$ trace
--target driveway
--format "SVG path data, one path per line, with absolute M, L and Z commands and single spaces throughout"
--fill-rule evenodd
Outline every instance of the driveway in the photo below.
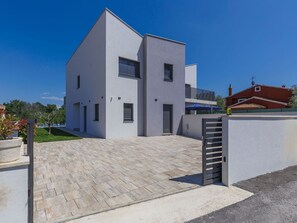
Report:
M 223 223 L 235 223 L 260 222 L 279 223 L 284 222 L 289 223 L 293 223 L 297 222 L 297 166 L 294 166 L 281 171 L 261 176 L 235 184 L 237 186 L 256 194 L 245 200 L 230 206 L 191 221 L 188 223 L 214 223 L 218 222 Z
M 86 139 L 69 141 L 35 144 L 35 182 L 34 195 L 35 205 L 34 218 L 35 222 L 49 222 L 67 220 L 132 204 L 200 187 L 201 181 L 201 141 L 180 136 L 166 136 L 162 137 L 136 137 L 114 140 L 95 139 L 90 138 Z

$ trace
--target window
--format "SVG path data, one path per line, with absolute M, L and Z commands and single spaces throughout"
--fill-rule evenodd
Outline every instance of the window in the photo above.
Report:
M 124 103 L 124 122 L 132 122 L 133 120 L 133 104 Z
M 238 99 L 238 103 L 241 102 L 245 101 L 247 99 L 243 98 L 242 99 Z
M 99 104 L 95 104 L 94 109 L 95 114 L 94 112 L 95 115 L 94 116 L 94 121 L 99 121 Z
M 173 65 L 169 64 L 164 64 L 164 81 L 173 81 Z
M 261 86 L 257 86 L 256 88 L 255 86 L 255 92 L 260 92 L 261 90 Z
M 140 66 L 139 62 L 130 60 L 129 59 L 125 59 L 120 57 L 119 60 L 119 75 L 130 77 L 139 78 L 140 76 Z
M 78 75 L 77 78 L 77 89 L 81 88 L 80 87 L 80 75 Z

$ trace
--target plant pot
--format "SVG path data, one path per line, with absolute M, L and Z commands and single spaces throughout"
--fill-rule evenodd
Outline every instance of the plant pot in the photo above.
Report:
M 11 162 L 19 159 L 20 157 L 22 141 L 22 138 L 15 138 L 11 139 L 5 140 L 0 140 L 0 163 L 2 163 Z

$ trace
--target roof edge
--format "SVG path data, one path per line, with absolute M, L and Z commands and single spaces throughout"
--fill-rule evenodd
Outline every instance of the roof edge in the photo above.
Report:
M 106 6 L 103 11 L 100 14 L 96 20 L 87 33 L 83 38 L 75 49 L 73 53 L 71 55 L 69 59 L 67 60 L 66 65 L 67 65 L 74 55 L 79 48 L 82 44 L 91 31 L 104 13 L 104 12 L 108 12 L 117 19 L 123 24 L 138 35 L 142 38 L 143 38 L 143 35 L 142 35 L 133 28 L 119 17 L 109 9 Z
M 155 38 L 162 40 L 168 41 L 171 42 L 183 45 L 186 45 L 186 43 L 179 41 L 174 40 L 167 38 L 151 34 L 148 33 L 143 36 L 147 36 Z

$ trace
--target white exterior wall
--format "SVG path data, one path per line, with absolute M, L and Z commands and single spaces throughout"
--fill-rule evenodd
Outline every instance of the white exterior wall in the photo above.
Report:
M 182 133 L 184 136 L 193 138 L 201 140 L 202 138 L 202 120 L 206 118 L 218 118 L 226 115 L 222 114 L 196 114 L 198 115 L 192 114 L 186 114 L 188 115 L 183 115 L 182 126 L 183 124 Z
M 106 21 L 106 90 L 107 88 L 106 95 L 106 138 L 114 138 L 132 136 L 143 135 L 143 74 L 142 70 L 143 64 L 143 56 L 142 37 L 136 33 L 111 14 L 108 11 Z M 119 76 L 119 57 L 125 58 L 140 62 L 140 78 L 132 78 Z M 123 103 L 133 103 L 133 109 L 134 121 L 124 123 L 123 118 Z M 122 97 L 119 101 L 118 97 Z
M 185 108 L 185 46 L 186 45 L 150 36 L 145 36 L 145 59 L 146 63 L 145 72 L 145 91 L 146 93 L 144 97 L 145 105 L 145 134 L 148 136 L 155 136 L 163 134 L 163 104 L 173 104 L 173 115 L 172 126 L 173 134 L 181 134 L 182 130 L 181 121 Z M 171 64 L 173 65 L 173 81 L 171 82 L 164 81 L 164 63 Z
M 22 166 L 6 168 L 4 169 L 0 168 L 0 222 L 15 223 L 22 223 L 27 222 L 28 218 L 28 164 Z M 14 162 L 17 163 L 18 161 Z
M 197 65 L 195 64 L 191 65 L 187 65 L 185 68 L 185 83 L 191 85 L 191 87 L 196 88 L 197 88 Z
M 227 162 L 223 162 L 223 183 L 228 185 L 264 174 L 280 170 L 293 165 L 297 165 L 297 139 L 296 135 L 297 131 L 297 116 L 258 116 L 233 116 L 223 118 L 223 156 L 227 157 Z
M 106 77 L 105 73 L 106 55 L 105 57 L 106 47 L 105 41 L 106 39 L 106 35 L 105 31 L 106 27 L 106 12 L 104 12 L 83 41 L 66 66 L 66 120 L 67 128 L 71 129 L 78 128 L 83 132 L 84 121 L 83 120 L 83 106 L 87 105 L 87 133 L 100 137 L 105 137 L 106 133 L 105 129 L 106 111 L 105 107 L 106 97 Z M 94 104 L 99 103 L 99 121 L 94 121 Z M 80 103 L 80 108 L 79 112 L 74 109 L 74 103 Z M 77 90 L 77 75 L 80 75 L 80 88 Z

